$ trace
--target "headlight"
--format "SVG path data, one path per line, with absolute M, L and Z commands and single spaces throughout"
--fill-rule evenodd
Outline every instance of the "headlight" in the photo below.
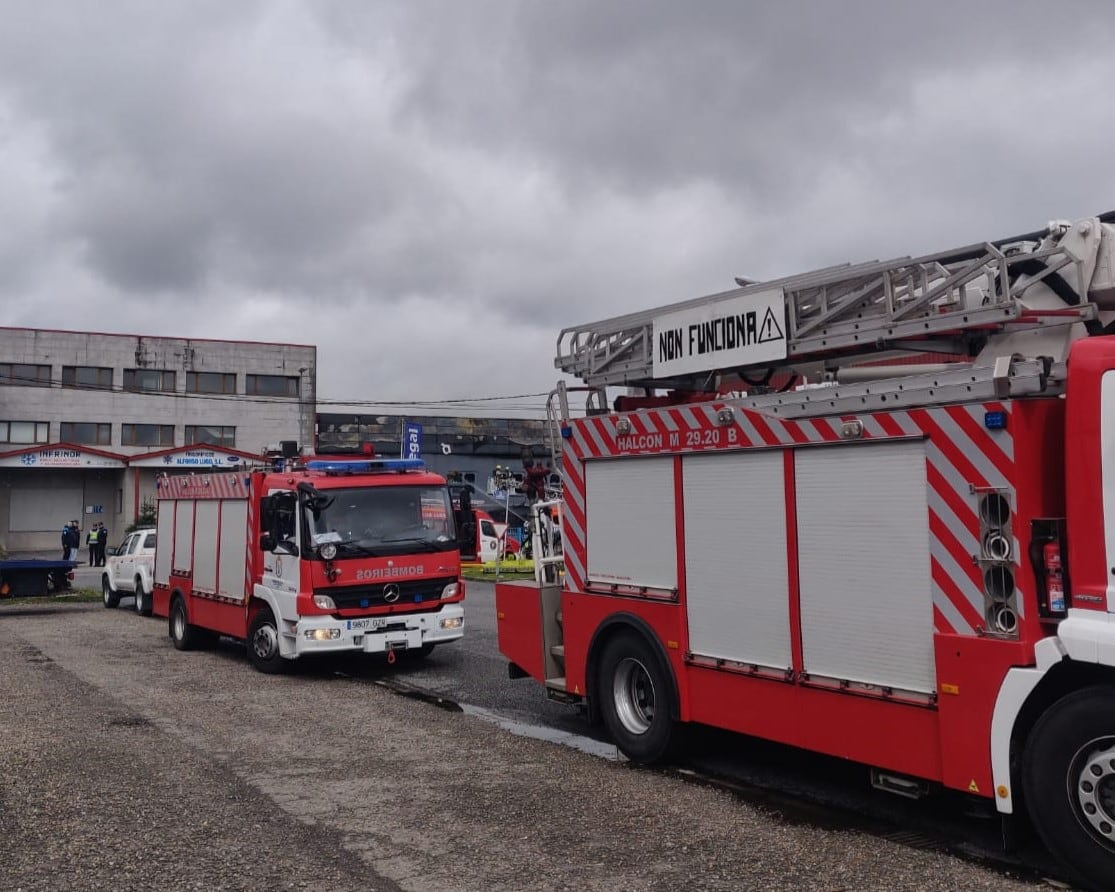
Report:
M 311 640 L 320 641 L 335 640 L 341 638 L 341 631 L 338 629 L 309 629 L 304 632 L 305 637 Z
M 439 624 L 442 629 L 451 630 L 463 628 L 463 617 L 451 617 L 449 618 L 444 618 L 439 621 Z
M 327 543 L 319 546 L 319 553 L 322 558 L 326 560 L 331 560 L 335 558 L 337 554 L 337 547 L 335 543 Z
M 454 582 L 449 584 L 444 587 L 440 597 L 443 599 L 448 599 L 457 596 L 459 589 L 458 583 Z
M 326 595 L 316 594 L 313 598 L 314 605 L 319 609 L 326 610 L 337 610 L 334 600 L 330 596 Z

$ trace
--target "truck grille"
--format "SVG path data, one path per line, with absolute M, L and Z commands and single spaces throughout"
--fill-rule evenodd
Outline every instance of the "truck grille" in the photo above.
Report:
M 445 586 L 456 581 L 454 576 L 434 579 L 416 580 L 404 580 L 366 586 L 336 587 L 316 589 L 314 594 L 326 595 L 332 598 L 338 609 L 346 609 L 384 606 L 389 604 L 402 605 L 416 604 L 431 605 L 438 601 Z M 386 600 L 385 592 L 388 588 L 397 589 L 400 597 L 391 601 Z

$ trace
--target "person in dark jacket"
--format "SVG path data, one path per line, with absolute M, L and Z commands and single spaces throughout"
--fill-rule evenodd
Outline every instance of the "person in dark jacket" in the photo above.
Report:
M 97 566 L 106 566 L 106 554 L 109 532 L 105 524 L 103 522 L 99 524 L 98 549 L 98 561 Z
M 73 561 L 77 560 L 80 543 L 80 534 L 77 520 L 72 520 L 64 529 L 62 533 L 62 544 L 64 551 L 64 560 Z

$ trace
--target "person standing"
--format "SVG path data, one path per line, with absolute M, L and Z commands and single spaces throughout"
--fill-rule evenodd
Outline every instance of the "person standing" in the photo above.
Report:
M 88 562 L 91 567 L 96 564 L 97 557 L 98 525 L 94 523 L 86 535 L 85 541 L 89 554 Z
M 99 525 L 98 548 L 98 562 L 97 566 L 106 566 L 106 554 L 109 532 L 105 524 L 102 521 Z
M 77 520 L 72 520 L 63 532 L 62 538 L 62 542 L 65 553 L 65 560 L 72 561 L 77 561 L 80 544 L 80 533 Z

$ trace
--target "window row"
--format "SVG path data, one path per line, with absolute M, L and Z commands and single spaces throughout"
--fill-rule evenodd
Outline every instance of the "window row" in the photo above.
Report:
M 147 369 L 123 369 L 123 390 L 131 392 L 160 393 L 177 393 L 177 373 L 173 370 Z M 245 374 L 243 395 L 298 398 L 300 378 L 297 376 Z M 193 394 L 237 395 L 237 374 L 216 372 L 185 372 L 185 393 Z M 88 388 L 110 391 L 113 386 L 114 369 L 107 367 L 80 366 L 63 366 L 60 383 L 64 387 Z M 51 386 L 51 365 L 40 364 L 0 363 L 0 385 Z
M 131 424 L 120 424 L 120 446 L 145 446 L 171 448 L 175 446 L 175 425 Z M 59 426 L 59 441 L 77 445 L 112 446 L 112 424 L 97 422 L 61 422 Z M 49 443 L 49 422 L 4 421 L 0 423 L 0 443 L 15 445 L 32 445 Z M 184 425 L 184 445 L 210 445 L 234 448 L 236 427 L 232 426 L 210 425 Z

